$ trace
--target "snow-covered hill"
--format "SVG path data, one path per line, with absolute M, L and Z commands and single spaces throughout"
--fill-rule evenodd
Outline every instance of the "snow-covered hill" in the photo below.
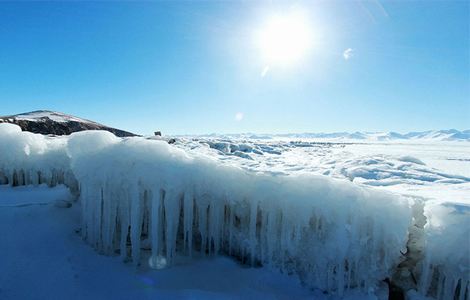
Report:
M 68 135 L 74 132 L 86 130 L 105 130 L 111 132 L 120 137 L 132 136 L 136 136 L 135 134 L 125 131 L 107 126 L 88 120 L 69 115 L 63 113 L 44 110 L 30 112 L 8 116 L 0 116 L 0 123 L 12 123 L 20 126 L 23 131 L 29 131 L 34 133 L 58 135 Z

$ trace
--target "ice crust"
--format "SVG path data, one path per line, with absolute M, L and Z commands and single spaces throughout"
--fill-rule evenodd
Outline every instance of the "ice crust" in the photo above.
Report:
M 410 201 L 404 197 L 345 181 L 307 173 L 273 174 L 248 171 L 232 165 L 223 164 L 201 153 L 182 150 L 163 141 L 140 138 L 118 138 L 109 132 L 93 131 L 75 133 L 68 137 L 54 138 L 23 132 L 16 125 L 0 124 L 0 182 L 14 185 L 46 183 L 52 185 L 63 183 L 76 188 L 82 207 L 82 234 L 88 243 L 103 253 L 110 254 L 119 253 L 123 259 L 132 259 L 134 264 L 146 263 L 155 264 L 163 259 L 171 265 L 176 254 L 189 255 L 199 254 L 210 255 L 221 253 L 237 257 L 244 262 L 256 266 L 262 265 L 297 275 L 309 286 L 340 295 L 348 288 L 359 288 L 366 292 L 373 290 L 379 281 L 391 276 L 402 259 L 402 253 L 407 246 L 408 230 L 414 219 Z M 426 216 L 424 258 L 419 264 L 419 290 L 422 295 L 431 295 L 443 299 L 455 295 L 468 300 L 469 265 L 467 247 L 461 247 L 462 243 L 468 242 L 468 212 L 465 205 L 459 210 L 437 204 L 424 207 Z M 235 151 L 250 149 L 247 145 L 240 146 Z M 220 150 L 227 149 L 227 145 L 219 145 Z

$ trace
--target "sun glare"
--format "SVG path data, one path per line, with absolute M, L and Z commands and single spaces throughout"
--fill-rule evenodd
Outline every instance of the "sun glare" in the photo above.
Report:
M 269 65 L 290 65 L 295 63 L 305 56 L 311 46 L 312 40 L 312 36 L 311 27 L 305 14 L 296 12 L 283 15 L 277 15 L 273 16 L 267 20 L 260 30 L 256 32 L 256 43 L 261 53 L 263 60 Z

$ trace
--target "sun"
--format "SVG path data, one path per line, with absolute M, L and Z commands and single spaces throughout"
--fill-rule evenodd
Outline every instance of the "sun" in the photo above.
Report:
M 265 23 L 261 27 L 255 34 L 255 42 L 261 53 L 263 62 L 268 65 L 291 65 L 298 62 L 307 54 L 311 47 L 312 43 L 312 32 L 310 23 L 306 15 L 299 12 L 292 12 L 284 15 L 274 15 L 267 19 Z

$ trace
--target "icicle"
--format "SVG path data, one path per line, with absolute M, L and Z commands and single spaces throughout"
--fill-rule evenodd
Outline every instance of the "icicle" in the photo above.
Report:
M 234 229 L 235 215 L 234 208 L 233 206 L 229 208 L 229 248 L 229 255 L 233 255 L 233 239 Z
M 176 249 L 176 237 L 178 228 L 180 209 L 180 204 L 182 195 L 178 191 L 167 190 L 165 194 L 163 203 L 165 212 L 166 228 L 166 235 L 165 233 L 166 241 L 166 252 L 167 260 L 171 263 L 175 255 Z
M 254 266 L 256 253 L 256 246 L 257 242 L 256 237 L 257 214 L 258 205 L 256 202 L 252 201 L 250 209 L 249 230 L 250 251 L 251 261 L 251 265 Z
M 219 252 L 222 227 L 223 207 L 223 203 L 219 203 L 219 201 L 212 201 L 209 207 L 208 227 L 209 233 L 209 253 L 211 253 L 212 243 L 214 244 L 213 253 L 216 254 Z
M 188 191 L 184 194 L 184 201 L 183 199 L 184 205 L 184 240 L 183 238 L 184 245 L 184 249 L 188 249 L 190 257 L 191 255 L 192 257 L 192 247 L 193 225 L 193 214 L 194 206 L 193 193 Z
M 200 198 L 197 203 L 198 211 L 198 224 L 199 232 L 201 236 L 201 249 L 200 249 L 202 254 L 206 254 L 207 246 L 207 236 L 208 238 L 207 229 L 208 225 L 207 220 L 208 222 L 207 217 L 208 203 L 207 199 L 204 199 L 206 196 L 203 195 L 201 200 Z
M 267 254 L 267 245 L 268 239 L 269 239 L 267 234 L 268 230 L 267 225 L 267 214 L 263 213 L 261 213 L 260 229 L 259 248 L 260 249 L 259 258 L 261 263 L 265 263 L 267 261 L 266 256 L 267 258 L 266 252 Z M 259 209 L 262 211 L 262 208 Z
M 127 258 L 127 242 L 129 234 L 130 217 L 129 212 L 129 203 L 130 199 L 128 194 L 125 194 L 125 198 L 124 196 L 122 203 L 121 201 L 119 212 L 120 212 L 121 231 L 120 242 L 120 256 L 123 261 Z
M 345 283 L 344 280 L 345 275 L 344 274 L 344 260 L 340 260 L 339 264 L 337 266 L 336 270 L 337 286 L 338 294 L 341 298 L 343 296 L 344 292 Z
M 430 260 L 429 256 L 426 256 L 422 264 L 422 269 L 420 281 L 418 286 L 418 290 L 422 295 L 426 295 L 430 285 L 432 278 L 432 272 L 431 267 L 429 264 L 429 260 Z
M 441 272 L 439 272 L 438 280 L 437 293 L 436 298 L 439 300 L 443 298 L 441 296 L 443 292 L 443 287 L 445 279 L 445 277 L 443 273 Z
M 465 295 L 467 288 L 467 284 L 469 283 L 465 280 L 464 279 L 460 279 L 460 283 L 459 296 L 459 300 L 463 300 L 465 299 Z
M 140 261 L 140 245 L 142 218 L 142 196 L 141 192 L 137 186 L 132 186 L 130 191 L 131 217 L 131 240 L 132 258 L 134 265 L 138 265 Z
M 102 190 L 103 211 L 102 224 L 102 239 L 103 249 L 105 253 L 108 253 L 111 244 L 110 240 L 112 237 L 111 232 L 111 228 L 115 225 L 111 226 L 111 218 L 112 210 L 111 205 L 112 201 L 110 193 L 107 188 L 106 183 L 104 187 Z
M 160 192 L 156 195 L 150 192 L 149 198 L 151 202 L 151 213 L 150 224 L 151 228 L 150 231 L 152 255 L 152 260 L 156 260 L 159 253 L 159 240 L 160 230 L 159 226 L 161 215 L 160 210 L 161 212 L 161 197 Z
M 86 239 L 88 235 L 87 234 L 87 212 L 88 200 L 86 199 L 90 199 L 86 196 L 88 195 L 87 187 L 83 187 L 82 189 L 81 187 L 81 233 L 82 237 Z
M 101 234 L 100 230 L 101 216 L 101 207 L 102 199 L 101 188 L 98 187 L 96 183 L 91 187 L 89 196 L 90 198 L 89 204 L 87 207 L 87 214 L 86 212 L 87 220 L 87 239 L 94 247 L 98 247 L 98 240 Z
M 350 260 L 347 260 L 345 266 L 346 264 L 348 268 L 347 273 L 347 285 L 346 289 L 349 290 L 351 288 L 352 284 L 352 265 Z

